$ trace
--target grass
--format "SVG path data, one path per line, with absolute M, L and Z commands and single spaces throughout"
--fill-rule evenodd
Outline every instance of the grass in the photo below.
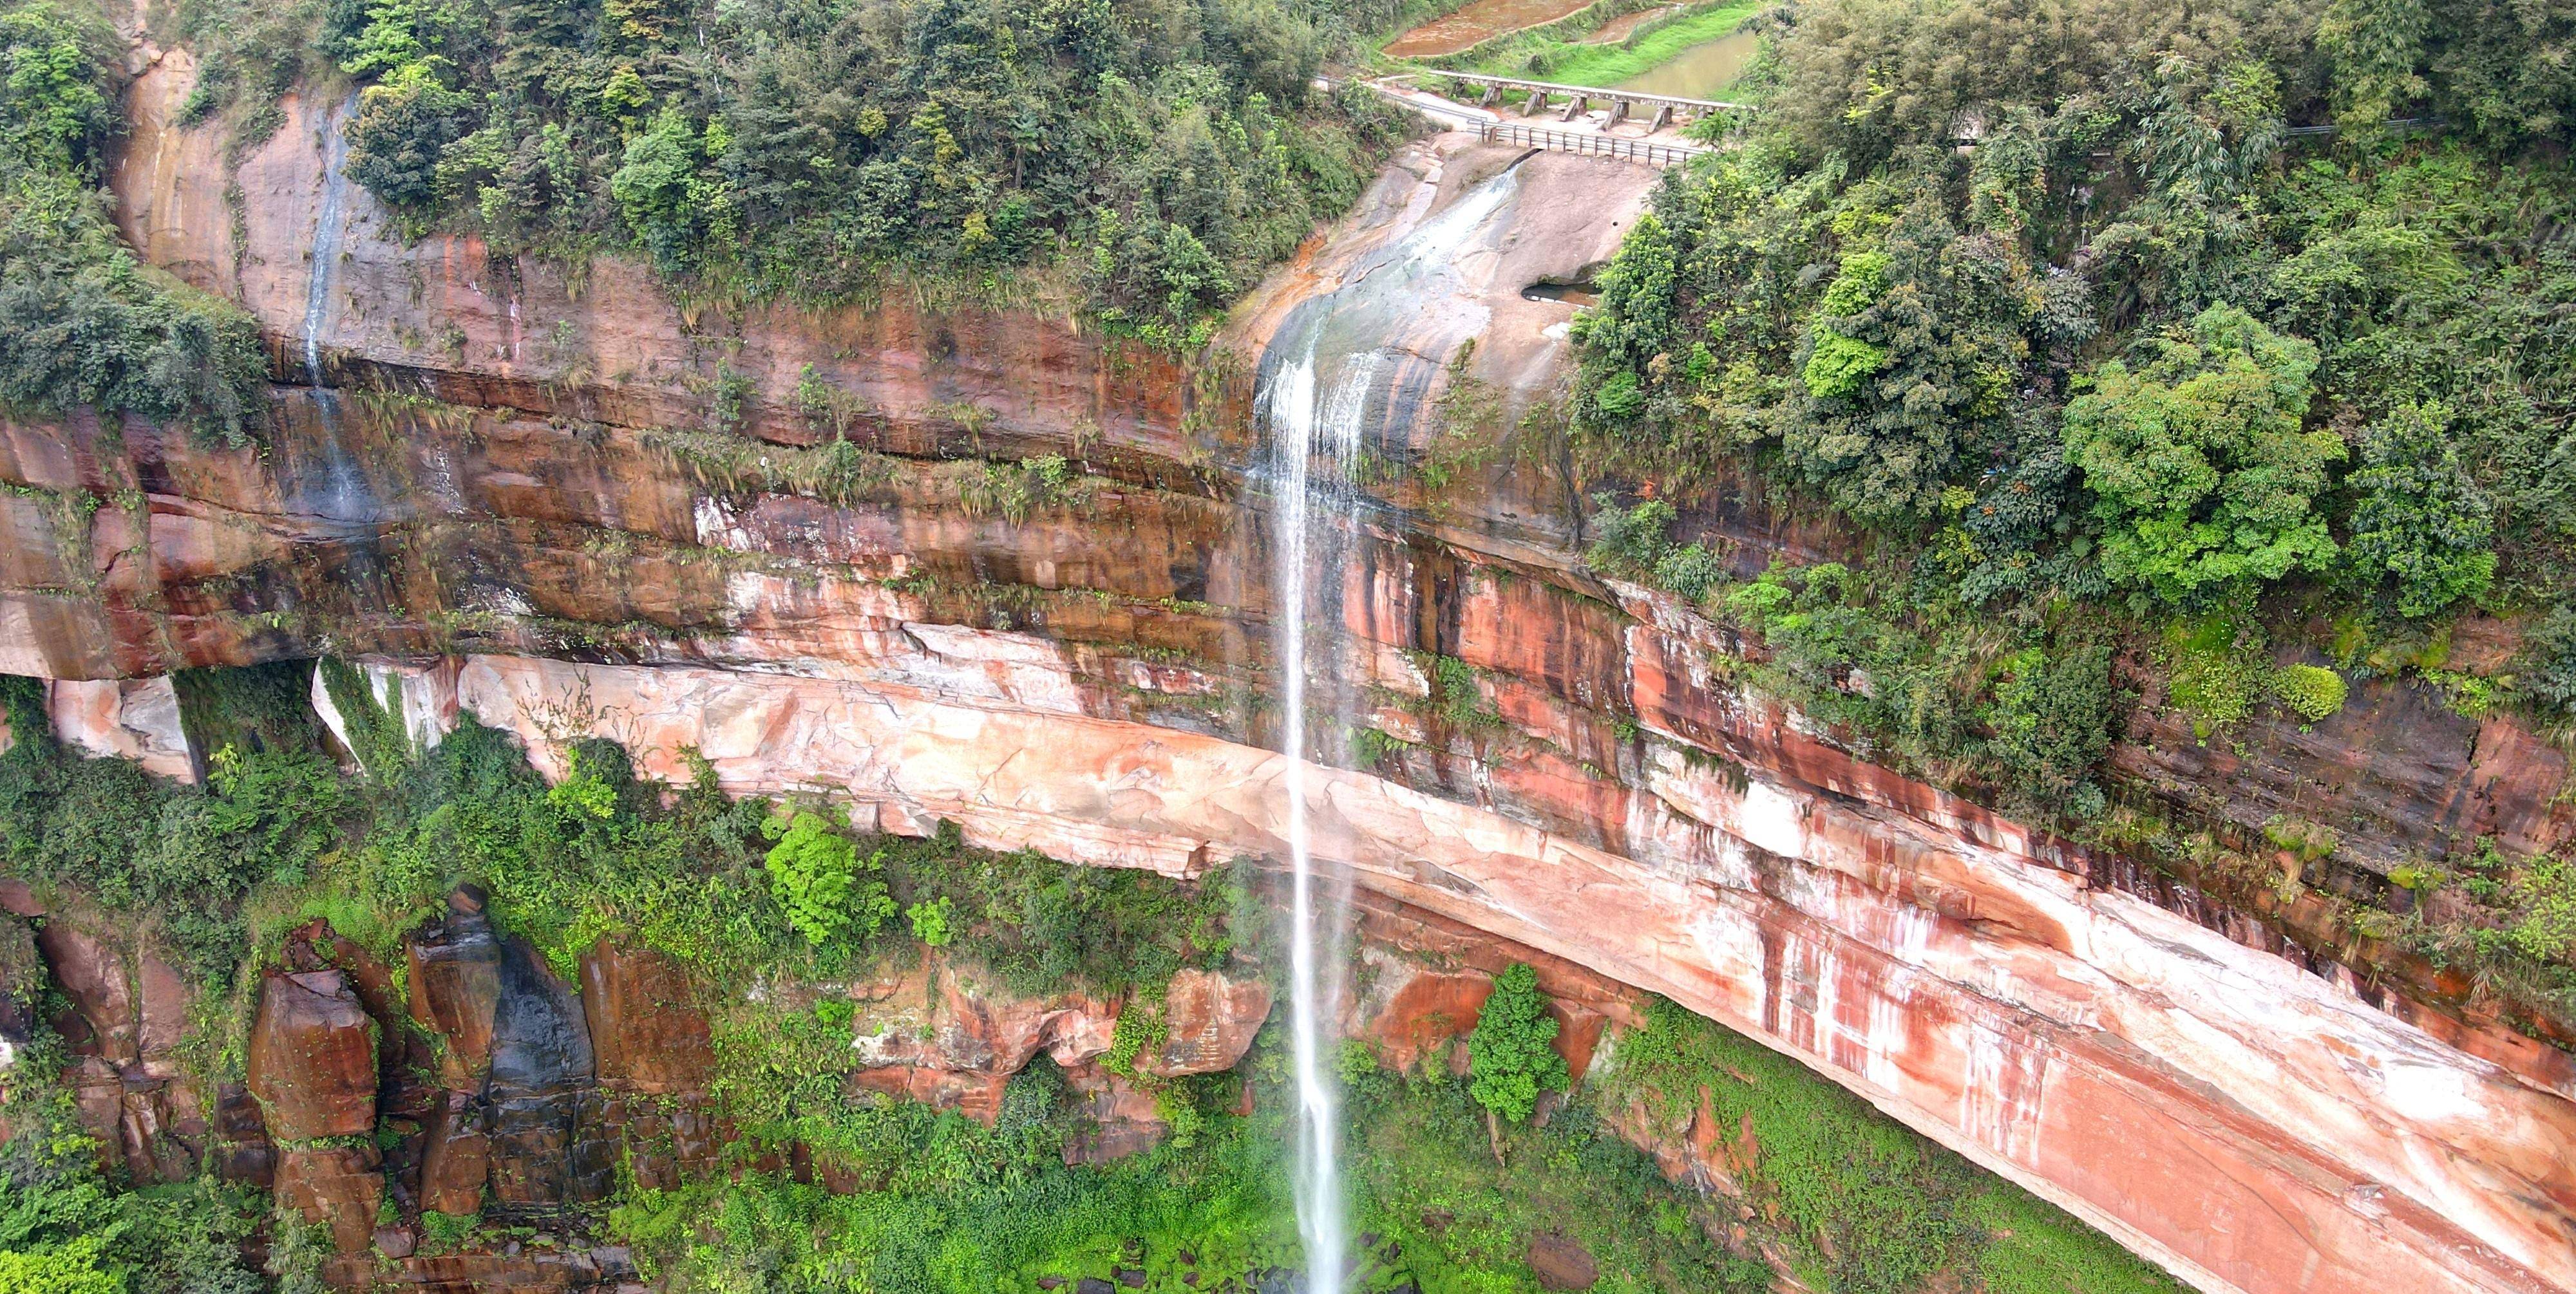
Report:
M 1658 999 L 1643 1028 L 1625 1036 L 1592 1096 L 1600 1109 L 1643 1108 L 1663 1127 L 1687 1125 L 1695 1097 L 1704 1092 L 1716 1124 L 1752 1163 L 1743 1177 L 1766 1229 L 1797 1275 L 1811 1287 L 1846 1294 L 1900 1294 L 1924 1288 L 1951 1288 L 1959 1271 L 1976 1271 L 1993 1291 L 2065 1294 L 2164 1294 L 2182 1287 L 2081 1222 L 1910 1131 L 1787 1057 Z
M 1763 3 L 1731 3 L 1712 6 L 1644 27 L 1624 42 L 1590 46 L 1577 41 L 1551 40 L 1525 47 L 1506 49 L 1478 62 L 1472 70 L 1493 75 L 1529 76 L 1565 84 L 1610 87 L 1670 62 L 1687 49 L 1731 35 L 1765 7 Z

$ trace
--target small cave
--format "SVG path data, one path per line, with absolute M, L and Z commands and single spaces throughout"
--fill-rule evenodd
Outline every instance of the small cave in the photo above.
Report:
M 1520 295 L 1524 300 L 1561 302 L 1578 308 L 1596 305 L 1600 294 L 1594 277 L 1601 266 L 1586 267 L 1570 278 L 1548 277 L 1533 282 L 1521 289 Z

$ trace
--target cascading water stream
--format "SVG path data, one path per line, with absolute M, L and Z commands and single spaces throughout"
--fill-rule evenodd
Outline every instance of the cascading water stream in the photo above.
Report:
M 381 505 L 360 466 L 343 442 L 344 427 L 337 391 L 327 384 L 320 342 L 330 326 L 332 294 L 347 225 L 346 141 L 342 126 L 358 104 L 355 95 L 325 117 L 320 133 L 323 173 L 310 252 L 302 334 L 305 373 L 322 434 L 315 438 L 321 461 L 296 463 L 297 502 L 339 535 L 357 576 L 367 578 L 379 573 L 375 545 Z
M 346 441 L 352 429 L 323 365 L 322 340 L 333 324 L 333 292 L 350 219 L 344 124 L 357 108 L 355 93 L 324 117 L 318 137 L 323 171 L 311 241 L 302 326 L 303 359 L 317 434 L 282 434 L 274 444 L 280 477 L 290 487 L 289 507 L 320 533 L 329 536 L 349 584 L 366 591 L 368 600 L 391 599 L 391 573 L 381 548 L 387 506 Z
M 326 117 L 322 134 L 324 173 L 311 249 L 303 324 L 304 357 L 309 385 L 318 393 L 325 392 L 319 344 L 327 319 L 333 273 L 343 232 L 346 182 L 345 171 L 346 142 L 341 123 L 351 109 L 346 107 Z
M 1338 1167 L 1338 1100 L 1325 1051 L 1341 993 L 1338 950 L 1348 879 L 1318 868 L 1318 779 L 1308 759 L 1310 712 L 1320 711 L 1335 729 L 1352 708 L 1347 682 L 1330 683 L 1309 700 L 1320 648 L 1332 646 L 1350 545 L 1356 543 L 1366 505 L 1356 474 L 1372 428 L 1401 421 L 1437 370 L 1436 356 L 1482 327 L 1481 311 L 1460 311 L 1443 278 L 1454 273 L 1461 253 L 1496 234 L 1495 216 L 1518 186 L 1509 169 L 1353 267 L 1338 289 L 1299 304 L 1265 351 L 1260 410 L 1270 433 L 1276 626 L 1285 755 L 1286 837 L 1291 861 L 1290 972 L 1292 1066 L 1296 1089 L 1294 1192 L 1306 1267 L 1304 1294 L 1342 1294 L 1352 1268 Z

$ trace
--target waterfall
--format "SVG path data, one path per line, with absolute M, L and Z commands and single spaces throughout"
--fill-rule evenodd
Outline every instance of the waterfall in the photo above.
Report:
M 1342 1294 L 1352 1268 L 1338 1166 L 1340 1135 L 1330 1032 L 1341 998 L 1339 939 L 1348 896 L 1346 874 L 1319 869 L 1318 787 L 1308 756 L 1310 711 L 1328 719 L 1323 735 L 1338 739 L 1354 706 L 1349 672 L 1332 661 L 1351 546 L 1357 543 L 1367 505 L 1357 475 L 1373 429 L 1405 426 L 1450 348 L 1482 327 L 1485 313 L 1456 292 L 1459 254 L 1499 238 L 1498 214 L 1517 187 L 1509 169 L 1353 266 L 1337 289 L 1299 303 L 1265 351 L 1258 413 L 1269 431 L 1275 625 L 1285 769 L 1285 832 L 1291 864 L 1290 977 L 1292 1066 L 1296 1088 L 1294 1197 L 1307 1268 L 1303 1294 Z M 1321 677 L 1321 694 L 1310 699 L 1310 682 Z
M 1291 952 L 1292 1059 L 1297 1092 L 1296 1149 L 1298 1218 L 1308 1266 L 1307 1294 L 1339 1294 L 1347 1263 L 1337 1160 L 1339 1129 L 1332 1081 L 1324 1055 L 1326 1025 L 1338 1000 L 1338 977 L 1325 971 L 1327 934 L 1318 912 L 1341 907 L 1334 893 L 1318 894 L 1306 748 L 1309 577 L 1339 574 L 1338 547 L 1357 526 L 1359 494 L 1352 484 L 1376 356 L 1363 356 L 1340 375 L 1327 399 L 1317 398 L 1316 340 L 1310 338 L 1302 354 L 1278 373 L 1271 399 L 1277 516 L 1276 577 L 1287 810 L 1286 824 L 1292 871 Z
M 384 509 L 359 462 L 342 440 L 347 430 L 334 389 L 326 384 L 320 343 L 331 322 L 333 286 L 348 222 L 345 121 L 357 110 L 356 92 L 324 116 L 318 136 L 323 169 L 310 250 L 302 332 L 304 367 L 320 429 L 317 460 L 301 452 L 300 437 L 283 437 L 277 446 L 282 474 L 295 485 L 290 500 L 336 538 L 353 583 L 385 593 L 385 568 L 377 546 Z
M 345 175 L 346 143 L 343 123 L 357 102 L 354 93 L 348 103 L 325 117 L 322 134 L 324 172 L 314 234 L 310 246 L 310 261 L 303 324 L 304 357 L 309 385 L 318 392 L 324 389 L 319 342 L 327 320 L 333 273 L 343 233 L 346 180 Z

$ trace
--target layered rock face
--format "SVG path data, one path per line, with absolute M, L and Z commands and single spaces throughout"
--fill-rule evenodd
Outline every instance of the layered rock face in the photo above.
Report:
M 97 681 L 334 651 L 357 654 L 421 738 L 465 715 L 522 733 L 543 763 L 574 735 L 613 735 L 665 775 L 694 747 L 737 792 L 833 790 L 897 833 L 958 822 L 972 843 L 1185 875 L 1234 857 L 1283 857 L 1282 759 L 1267 710 L 1270 540 L 1254 465 L 1254 360 L 1319 292 L 1392 267 L 1383 250 L 1514 168 L 1438 303 L 1380 324 L 1424 358 L 1372 400 L 1371 435 L 1393 456 L 1433 441 L 1442 365 L 1464 337 L 1515 413 L 1559 372 L 1565 308 L 1518 292 L 1607 258 L 1651 174 L 1441 138 L 1400 158 L 1350 219 L 1249 302 L 1215 355 L 1195 366 L 1084 335 L 1061 319 L 892 302 L 835 316 L 672 307 L 634 267 L 602 260 L 580 287 L 452 237 L 404 247 L 354 189 L 322 231 L 326 110 L 307 104 L 239 166 L 244 220 L 222 215 L 220 141 L 168 126 L 191 72 L 174 57 L 138 82 L 120 218 L 151 259 L 249 304 L 300 363 L 309 317 L 329 391 L 280 386 L 267 451 L 213 451 L 140 424 L 0 427 L 0 476 L 37 491 L 121 501 L 68 528 L 61 508 L 7 512 L 16 561 L 0 603 L 0 669 Z M 1595 1037 L 1648 989 L 1763 1040 L 2213 1291 L 2576 1290 L 2576 1072 L 2563 1052 L 2499 1025 L 2429 971 L 2283 910 L 2229 912 L 1889 772 L 1731 680 L 1747 647 L 1683 606 L 1576 570 L 1563 484 L 1505 463 L 1469 492 L 1390 486 L 1351 542 L 1334 668 L 1390 743 L 1320 775 L 1318 853 L 1379 900 L 1555 958 L 1570 1039 Z M 273 978 L 280 1048 L 341 1074 L 348 999 L 384 1032 L 394 1010 L 446 1038 L 436 1090 L 397 1095 L 421 1130 L 376 1180 L 529 1203 L 589 1199 L 618 1101 L 700 1090 L 700 1035 L 686 1021 L 603 1029 L 600 1012 L 659 998 L 652 967 L 595 954 L 578 998 L 458 910 L 413 941 L 409 1002 L 373 1005 L 345 959 Z M 2134 742 L 2114 762 L 2241 822 L 2290 808 L 2338 827 L 2364 859 L 2427 855 L 2454 831 L 2543 847 L 2570 837 L 2563 759 L 2508 724 L 2407 723 L 2404 694 L 2370 692 L 2315 733 L 2249 733 L 2249 758 Z M 867 1082 L 978 1111 L 1037 1049 L 1078 1071 L 1107 1045 L 1103 1003 L 994 1003 L 937 965 L 859 1005 L 888 1041 Z M 1404 1059 L 1434 1059 L 1481 993 L 1473 971 L 1420 966 L 1380 977 L 1348 1027 Z M 1233 985 L 1174 985 L 1172 1073 L 1222 1056 L 1260 1015 Z M 366 1168 L 340 1151 L 275 1165 L 280 1188 L 339 1231 Z M 1830 544 L 1820 529 L 1751 505 L 1714 518 L 1752 564 Z M 148 728 L 148 698 L 55 710 L 101 745 Z M 697 1167 L 719 1132 L 685 1106 L 650 1137 L 675 1173 Z M 1109 1129 L 1144 1113 L 1104 1075 L 1089 1089 Z M 336 1101 L 283 1085 L 262 1106 L 330 1116 Z M 795 447 L 840 434 L 896 457 Z M 1045 453 L 1069 460 L 1065 481 L 1013 464 Z

